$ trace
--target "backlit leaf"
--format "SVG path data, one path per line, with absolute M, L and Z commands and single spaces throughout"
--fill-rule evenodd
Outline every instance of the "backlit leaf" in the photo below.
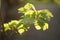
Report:
M 25 15 L 30 15 L 30 16 L 35 12 L 32 10 L 27 10 L 29 11 L 25 12 Z
M 43 27 L 44 32 L 47 28 L 48 30 L 48 23 L 45 23 L 45 24 Z
M 24 29 L 19 29 L 18 31 L 21 35 L 26 31 Z
M 23 24 L 22 24 L 17 28 L 19 29 L 23 28 Z
M 8 24 L 6 22 L 4 25 L 4 29 L 5 31 L 10 30 L 11 30 Z
M 23 7 L 27 10 L 30 10 L 31 8 L 30 3 L 28 3 Z
M 36 29 L 36 30 L 40 30 L 41 29 L 40 24 L 39 26 L 36 20 L 34 23 L 34 25 Z
M 18 13 L 24 13 L 25 11 L 23 7 L 22 7 L 18 9 Z
M 35 5 L 30 4 L 30 5 L 34 11 L 36 11 L 35 7 L 33 6 Z

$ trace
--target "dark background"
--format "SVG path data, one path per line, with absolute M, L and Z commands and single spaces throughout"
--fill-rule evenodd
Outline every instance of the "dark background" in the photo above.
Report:
M 49 29 L 45 31 L 39 30 L 41 31 L 37 31 L 33 26 L 29 29 L 29 31 L 24 33 L 22 37 L 20 35 L 10 31 L 6 31 L 8 32 L 7 37 L 5 34 L 4 36 L 2 32 L 0 32 L 0 40 L 60 40 L 60 6 L 57 4 L 53 2 L 51 2 L 47 4 L 43 3 L 33 3 L 37 10 L 43 9 L 47 9 L 51 11 L 54 16 L 49 23 Z M 1 19 L 5 22 L 8 22 L 14 19 L 17 19 L 18 20 L 22 14 L 18 14 L 17 8 L 18 9 L 20 7 L 25 5 L 27 3 L 23 1 L 22 3 L 22 1 L 18 2 L 18 0 L 1 0 L 2 4 L 0 8 L 1 12 L 0 13 L 2 16 L 0 18 Z M 0 25 L 2 22 L 1 20 L 1 22 Z M 11 34 L 13 35 L 10 35 Z

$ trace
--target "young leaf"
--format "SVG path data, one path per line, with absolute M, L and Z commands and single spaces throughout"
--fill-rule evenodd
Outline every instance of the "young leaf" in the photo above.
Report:
M 30 3 L 28 3 L 23 7 L 27 10 L 30 10 L 31 8 Z
M 29 11 L 25 12 L 25 15 L 30 15 L 30 16 L 35 12 L 32 10 L 27 10 Z
M 48 23 L 45 23 L 45 24 L 43 27 L 44 32 L 47 28 L 48 30 Z
M 24 29 L 19 29 L 18 31 L 21 35 L 26 31 Z
M 34 25 L 36 29 L 36 30 L 40 30 L 41 29 L 40 24 L 39 26 L 36 20 L 34 23 Z
M 23 24 L 22 24 L 17 28 L 19 29 L 23 28 Z
M 36 10 L 34 6 L 35 5 L 30 4 L 31 8 L 36 12 Z
M 20 22 L 16 20 L 13 20 L 7 24 L 9 24 L 9 27 L 15 27 L 16 29 L 16 25 Z
M 22 7 L 18 9 L 18 13 L 24 13 L 25 11 L 23 7 Z
M 9 23 L 5 23 L 4 25 L 4 29 L 5 31 L 10 30 L 11 30 L 11 29 L 8 24 Z

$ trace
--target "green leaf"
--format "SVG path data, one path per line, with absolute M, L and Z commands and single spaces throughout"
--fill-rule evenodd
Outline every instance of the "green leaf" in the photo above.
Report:
M 35 5 L 30 4 L 31 8 L 35 11 L 36 11 L 35 7 L 33 6 Z
M 24 13 L 25 11 L 23 7 L 22 7 L 18 9 L 18 13 Z
M 46 20 L 50 20 L 51 17 L 53 17 L 52 13 L 48 10 L 46 9 L 42 9 L 44 10 L 39 10 L 38 13 L 39 13 L 39 17 L 41 17 L 45 19 Z
M 16 29 L 16 25 L 20 22 L 16 20 L 13 20 L 7 24 L 9 24 L 9 27 L 15 27 Z
M 29 27 L 30 28 L 28 24 L 25 24 L 24 27 L 25 31 L 28 31 Z
M 40 30 L 41 28 L 39 24 L 38 24 L 36 20 L 34 23 L 34 25 L 36 29 L 36 30 Z
M 22 24 L 17 28 L 19 29 L 23 28 L 24 25 Z
M 47 16 L 52 17 L 54 16 L 52 14 L 49 10 L 45 9 L 45 11 L 47 14 Z
M 27 10 L 30 10 L 31 8 L 30 3 L 28 3 L 23 7 Z
M 29 24 L 29 22 L 30 18 L 26 17 L 23 19 L 23 24 Z
M 41 12 L 40 15 L 41 15 L 40 18 L 41 16 L 44 20 L 48 20 L 49 19 L 47 15 L 46 16 L 46 12 Z
M 43 27 L 44 32 L 47 28 L 48 30 L 48 23 L 45 23 L 45 24 Z
M 44 25 L 44 22 L 42 22 L 38 21 L 38 24 L 42 29 Z
M 9 23 L 5 23 L 4 25 L 4 29 L 5 31 L 10 30 L 11 30 L 11 29 L 8 24 Z
M 21 35 L 26 31 L 24 29 L 19 29 L 18 31 Z
M 34 12 L 33 10 L 27 10 L 29 11 L 25 12 L 25 15 L 30 15 L 31 17 Z

